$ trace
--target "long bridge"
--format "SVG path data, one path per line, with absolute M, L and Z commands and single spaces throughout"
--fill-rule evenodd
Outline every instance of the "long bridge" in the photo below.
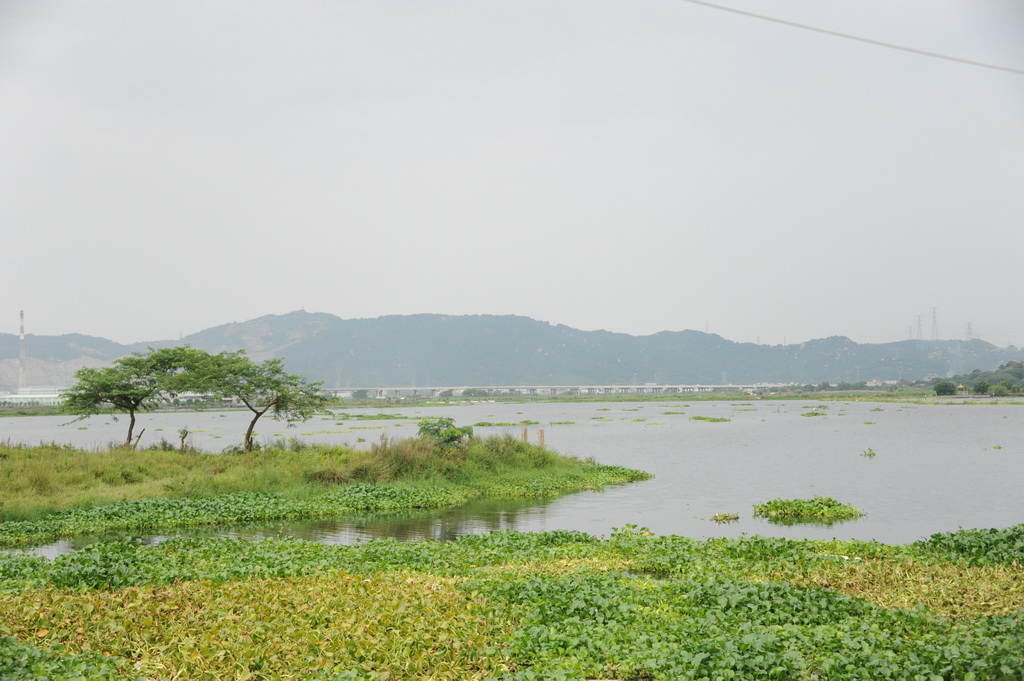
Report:
M 587 395 L 692 394 L 722 392 L 756 394 L 767 393 L 787 385 L 778 383 L 722 384 L 660 384 L 647 383 L 639 385 L 610 385 L 604 384 L 588 385 L 576 384 L 554 385 L 498 385 L 476 386 L 406 386 L 327 389 L 323 392 L 339 397 L 352 397 L 356 391 L 378 399 L 411 397 L 514 395 L 541 396 L 570 395 Z

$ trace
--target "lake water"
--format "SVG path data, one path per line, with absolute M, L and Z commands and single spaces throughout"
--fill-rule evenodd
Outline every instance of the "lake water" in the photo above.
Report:
M 646 470 L 656 475 L 651 481 L 568 495 L 552 500 L 484 500 L 456 509 L 210 531 L 216 535 L 260 537 L 288 534 L 318 541 L 345 543 L 384 535 L 407 539 L 444 538 L 496 529 L 535 530 L 574 529 L 600 536 L 631 523 L 661 534 L 678 534 L 698 538 L 751 534 L 822 539 L 875 539 L 888 543 L 906 543 L 958 528 L 1004 527 L 1024 521 L 1024 407 L 1001 404 L 922 405 L 887 403 L 750 400 L 745 402 L 481 403 L 453 406 L 347 410 L 348 415 L 405 417 L 386 421 L 321 416 L 291 429 L 268 419 L 261 420 L 261 440 L 294 437 L 310 442 L 342 442 L 361 447 L 382 436 L 414 436 L 420 417 L 450 416 L 460 425 L 530 420 L 529 437 L 536 442 L 538 428 L 544 428 L 546 445 L 558 452 Z M 192 429 L 191 443 L 211 452 L 239 443 L 248 420 L 248 411 L 144 414 L 140 419 L 144 446 L 163 437 L 176 443 L 180 427 Z M 96 448 L 123 439 L 127 423 L 100 416 L 67 425 L 68 417 L 0 418 L 0 439 L 29 443 L 55 441 Z M 828 495 L 866 511 L 864 518 L 827 527 L 812 525 L 779 526 L 752 516 L 752 505 L 775 498 L 805 498 Z M 70 550 L 90 540 L 83 538 L 40 549 L 45 555 Z M 476 433 L 509 432 L 518 437 L 522 426 L 476 427 Z M 740 521 L 719 525 L 709 520 L 715 513 L 739 513 Z M 728 418 L 726 422 L 698 421 L 691 417 Z M 872 459 L 861 455 L 870 448 L 877 454 Z

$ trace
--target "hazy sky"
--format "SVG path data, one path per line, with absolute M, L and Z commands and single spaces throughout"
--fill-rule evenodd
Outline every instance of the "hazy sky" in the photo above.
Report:
M 176 338 L 214 325 L 300 309 L 350 318 L 412 313 L 517 314 L 580 328 L 648 335 L 661 330 L 705 329 L 733 340 L 775 344 L 843 334 L 861 342 L 888 342 L 931 332 L 935 307 L 940 338 L 964 338 L 967 329 L 997 345 L 1024 345 L 1021 256 L 1024 252 L 1024 76 L 864 44 L 676 0 L 232 1 L 0 0 L 0 331 L 16 333 L 20 308 L 33 334 L 87 333 L 126 342 Z M 923 50 L 1024 70 L 1024 2 L 1006 0 L 720 0 L 731 7 Z

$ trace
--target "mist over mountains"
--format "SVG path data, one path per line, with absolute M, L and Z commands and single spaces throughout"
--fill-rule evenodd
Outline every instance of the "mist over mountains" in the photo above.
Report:
M 417 314 L 346 320 L 329 314 L 299 311 L 213 327 L 180 339 L 127 345 L 96 337 L 74 334 L 26 337 L 28 384 L 62 386 L 72 384 L 74 371 L 83 366 L 101 366 L 132 352 L 184 344 L 211 352 L 245 349 L 256 361 L 278 356 L 285 360 L 287 369 L 332 388 L 419 386 L 452 386 L 673 383 L 686 384 L 755 383 L 854 383 L 870 380 L 916 380 L 931 375 L 949 376 L 977 369 L 991 370 L 1010 360 L 1024 360 L 1024 349 L 1000 348 L 981 340 L 902 341 L 882 344 L 858 344 L 845 337 L 833 337 L 789 345 L 765 345 L 732 342 L 717 335 L 691 330 L 639 336 L 603 331 L 583 331 L 519 316 Z M 13 391 L 17 388 L 19 347 L 16 334 L 0 334 L 0 390 Z

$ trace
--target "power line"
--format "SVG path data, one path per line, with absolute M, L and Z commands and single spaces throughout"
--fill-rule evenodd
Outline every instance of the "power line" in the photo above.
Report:
M 756 13 L 716 4 L 702 0 L 683 0 L 683 1 L 776 23 L 874 45 L 964 64 L 1024 75 L 1024 69 L 1020 69 L 994 64 L 972 60 L 895 44 L 790 21 Z

